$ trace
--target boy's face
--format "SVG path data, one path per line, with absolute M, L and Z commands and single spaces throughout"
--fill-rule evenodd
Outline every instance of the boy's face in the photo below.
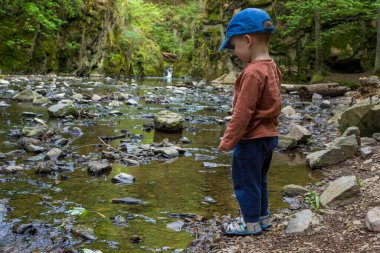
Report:
M 239 36 L 233 36 L 231 39 L 231 44 L 234 48 L 233 51 L 236 56 L 244 62 L 248 63 L 251 61 L 252 51 L 251 51 L 253 40 L 252 42 L 252 37 L 249 35 L 243 35 Z

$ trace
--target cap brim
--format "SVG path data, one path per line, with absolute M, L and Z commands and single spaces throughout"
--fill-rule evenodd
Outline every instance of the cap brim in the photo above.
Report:
M 230 43 L 230 41 L 231 37 L 229 36 L 226 37 L 226 38 L 218 50 L 218 51 L 222 51 L 224 49 L 232 49 L 232 47 Z

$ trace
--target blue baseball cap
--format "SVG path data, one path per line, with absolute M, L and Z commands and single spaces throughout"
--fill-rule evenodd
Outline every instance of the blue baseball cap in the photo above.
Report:
M 271 27 L 264 28 L 265 21 L 271 21 L 273 23 L 268 13 L 263 10 L 256 8 L 248 8 L 241 11 L 234 16 L 228 24 L 226 34 L 226 38 L 218 50 L 221 51 L 226 48 L 231 49 L 233 48 L 230 43 L 231 36 L 250 34 L 261 32 L 272 32 L 275 30 L 275 26 L 273 24 Z

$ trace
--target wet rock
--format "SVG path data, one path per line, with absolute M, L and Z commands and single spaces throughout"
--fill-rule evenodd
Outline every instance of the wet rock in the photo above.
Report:
M 137 101 L 132 99 L 128 99 L 125 103 L 128 105 L 137 106 L 138 104 L 138 102 Z
M 182 137 L 180 140 L 180 142 L 184 144 L 188 144 L 192 142 L 186 137 Z
M 8 86 L 10 83 L 9 81 L 2 79 L 0 79 L 0 85 L 4 87 Z
M 37 97 L 42 97 L 41 95 L 31 90 L 27 89 L 19 93 L 12 97 L 12 99 L 22 101 L 26 101 L 31 102 Z
M 346 129 L 342 135 L 342 137 L 346 137 L 351 135 L 354 134 L 357 140 L 358 145 L 360 146 L 361 144 L 360 131 L 358 127 L 350 127 Z
M 7 215 L 8 211 L 8 204 L 9 200 L 7 199 L 0 199 L 0 223 L 4 220 L 6 215 Z
M 83 238 L 83 239 L 92 241 L 96 239 L 93 229 L 91 228 L 86 227 L 82 225 L 75 225 L 71 230 L 72 233 L 76 236 Z
M 40 97 L 35 97 L 32 102 L 32 103 L 36 105 L 49 104 L 50 102 L 50 100 L 49 99 L 42 96 L 38 96 Z
M 106 161 L 102 160 L 104 161 L 98 162 L 100 161 L 91 161 L 88 166 L 88 172 L 93 175 L 96 175 L 107 174 L 112 170 L 112 166 Z
M 128 224 L 127 220 L 124 216 L 118 215 L 117 216 L 111 217 L 112 222 L 114 225 L 121 226 L 128 226 Z
M 154 150 L 154 151 L 156 154 L 160 154 L 162 155 L 166 158 L 174 158 L 179 157 L 179 153 L 177 149 L 174 147 L 162 147 L 164 148 L 159 148 Z
M 59 158 L 64 156 L 64 152 L 61 150 L 57 148 L 53 148 L 46 153 L 46 158 L 50 159 L 51 160 L 57 160 Z
M 223 164 L 213 163 L 207 162 L 203 162 L 203 167 L 208 168 L 212 168 L 225 167 L 229 167 L 230 165 Z
M 333 207 L 345 205 L 359 200 L 361 196 L 361 192 L 357 180 L 355 176 L 345 176 L 337 179 L 329 184 L 325 191 L 321 194 L 320 199 L 322 206 L 329 207 Z
M 361 101 L 350 107 L 342 113 L 340 119 L 337 120 L 341 129 L 345 129 L 351 126 L 357 126 L 360 130 L 362 136 L 370 136 L 377 131 L 380 127 L 380 120 L 378 120 L 380 117 L 380 98 L 373 97 L 375 98 L 371 98 L 365 99 Z
M 309 228 L 311 224 L 313 215 L 312 211 L 308 209 L 307 209 L 296 213 L 294 218 L 291 218 L 288 223 L 288 225 L 286 231 L 287 234 L 295 233 L 299 233 L 303 232 Z
M 173 230 L 178 232 L 181 231 L 182 227 L 184 226 L 184 222 L 182 220 L 178 220 L 178 221 L 173 222 L 166 225 L 166 227 Z
M 366 219 L 366 226 L 368 230 L 376 232 L 380 232 L 380 207 L 374 207 L 367 212 Z
M 74 127 L 70 128 L 70 133 L 74 136 L 79 137 L 83 135 L 83 133 L 81 129 L 82 128 L 77 127 Z
M 123 114 L 123 113 L 117 110 L 113 110 L 108 113 L 111 115 L 119 116 Z
M 41 162 L 37 163 L 36 167 L 35 174 L 50 174 L 54 171 L 53 164 L 45 162 Z
M 364 146 L 376 144 L 377 142 L 375 139 L 367 137 L 362 137 L 361 140 L 361 145 Z
M 372 136 L 372 138 L 378 141 L 379 143 L 380 141 L 380 133 L 374 133 Z
M 305 127 L 292 123 L 288 126 L 289 134 L 289 136 L 297 141 L 297 143 L 305 143 L 311 136 L 311 134 Z
M 316 105 L 320 105 L 322 103 L 322 99 L 323 99 L 322 95 L 315 93 L 312 95 L 312 103 Z
M 295 108 L 294 110 L 289 104 L 288 106 L 287 106 L 283 108 L 282 107 L 281 113 L 287 117 L 295 116 L 296 114 Z
M 368 157 L 372 154 L 373 154 L 373 152 L 372 148 L 367 146 L 368 147 L 364 147 L 360 148 L 360 153 L 362 158 L 364 158 L 364 159 Z
M 44 135 L 48 131 L 47 127 L 43 126 L 37 126 L 33 127 L 24 127 L 22 131 L 22 135 L 28 137 L 40 137 Z
M 302 205 L 298 199 L 289 197 L 284 197 L 283 200 L 285 203 L 289 204 L 289 208 L 292 210 L 297 210 L 301 208 L 302 206 Z
M 141 243 L 139 242 L 143 239 L 138 235 L 132 235 L 129 240 L 131 243 Z
M 309 165 L 312 169 L 315 169 L 331 165 L 337 164 L 347 159 L 353 157 L 357 153 L 358 149 L 358 144 L 355 135 L 352 135 L 347 137 L 340 137 L 335 140 L 331 143 L 329 143 L 327 149 L 308 154 L 306 158 Z
M 35 153 L 40 153 L 45 151 L 45 148 L 40 146 L 36 146 L 36 145 L 31 144 L 27 146 L 26 149 L 28 152 Z
M 308 189 L 305 188 L 301 186 L 292 184 L 288 184 L 290 185 L 287 185 L 282 188 L 284 195 L 290 197 L 294 197 L 306 194 L 308 191 L 309 193 Z
M 34 138 L 22 137 L 18 139 L 16 144 L 18 148 L 26 149 L 28 146 L 33 145 L 37 146 L 42 144 L 43 143 L 39 140 Z
M 11 151 L 5 154 L 6 156 L 11 157 L 21 157 L 25 155 L 27 153 L 23 150 L 14 150 L 12 151 Z
M 59 103 L 48 108 L 48 112 L 50 116 L 55 117 L 63 117 L 71 115 L 72 116 L 77 116 L 78 114 L 78 112 L 72 103 L 67 103 L 69 104 Z
M 113 183 L 126 184 L 131 184 L 135 181 L 135 177 L 129 174 L 125 173 L 119 173 L 119 174 L 112 178 L 111 180 Z
M 104 159 L 110 160 L 113 161 L 117 159 L 117 155 L 113 152 L 106 151 L 102 151 L 102 153 L 101 158 Z
M 71 97 L 71 99 L 78 101 L 84 100 L 83 99 L 83 95 L 78 93 L 74 93 Z
M 297 141 L 293 137 L 286 135 L 279 135 L 279 140 L 278 147 L 282 149 L 290 150 L 296 148 L 297 146 Z
M 195 160 L 199 161 L 200 160 L 213 160 L 217 158 L 215 156 L 211 156 L 202 154 L 195 154 Z
M 10 105 L 8 104 L 4 101 L 0 101 L 0 107 L 7 107 Z
M 96 94 L 94 94 L 91 99 L 92 99 L 92 101 L 96 102 L 102 99 L 101 96 L 100 96 Z
M 179 114 L 169 111 L 160 111 L 160 112 L 154 115 L 154 121 L 155 129 L 162 132 L 170 132 L 168 133 L 182 132 L 183 126 L 183 118 Z
M 3 172 L 6 173 L 12 174 L 15 173 L 22 171 L 23 171 L 24 167 L 23 169 L 23 166 L 10 165 L 12 166 L 8 166 L 3 169 Z
M 323 100 L 320 105 L 321 108 L 330 108 L 331 106 L 331 102 L 327 100 Z
M 223 118 L 224 122 L 229 122 L 232 118 L 232 116 L 227 116 Z
M 124 198 L 114 199 L 113 198 L 112 203 L 119 204 L 135 205 L 139 204 L 143 204 L 144 202 L 142 200 L 130 197 L 126 197 Z
M 30 236 L 36 235 L 38 231 L 36 227 L 32 224 L 25 224 L 17 225 L 18 224 L 14 225 L 12 229 L 13 233 L 27 235 L 32 235 Z

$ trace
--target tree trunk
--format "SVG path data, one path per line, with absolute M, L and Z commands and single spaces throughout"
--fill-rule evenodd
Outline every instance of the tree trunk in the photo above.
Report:
M 313 93 L 317 93 L 323 96 L 335 97 L 336 96 L 342 96 L 342 95 L 350 90 L 348 87 L 343 86 L 339 86 L 339 84 L 337 83 L 321 83 L 319 84 L 308 85 L 296 84 L 283 84 L 282 83 L 281 88 L 285 90 L 287 93 L 296 91 L 304 98 L 308 98 L 312 97 Z
M 317 10 L 315 13 L 314 19 L 315 23 L 315 42 L 316 46 L 315 55 L 315 74 L 320 75 L 322 75 L 322 48 L 321 29 L 321 21 L 320 14 Z
M 380 16 L 378 16 L 376 25 L 377 27 L 377 38 L 376 55 L 375 68 L 375 72 L 376 74 L 380 74 Z M 377 14 L 380 15 L 380 8 L 377 8 Z

